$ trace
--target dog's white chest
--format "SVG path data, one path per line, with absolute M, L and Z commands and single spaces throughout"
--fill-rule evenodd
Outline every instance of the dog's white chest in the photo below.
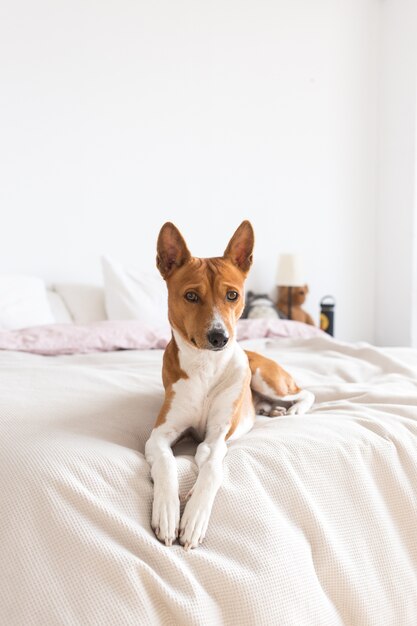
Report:
M 180 426 L 181 422 L 184 430 L 192 427 L 199 439 L 204 439 L 207 427 L 207 421 L 212 403 L 213 398 L 213 394 L 212 390 L 200 386 L 198 378 L 193 377 L 189 379 L 178 381 L 174 386 L 176 397 L 176 405 L 179 409 L 178 420 Z
M 188 377 L 177 381 L 173 386 L 175 393 L 175 404 L 178 413 L 175 418 L 186 428 L 193 428 L 200 439 L 204 438 L 207 428 L 208 419 L 213 427 L 225 425 L 225 416 L 230 417 L 233 411 L 234 404 L 242 388 L 247 362 L 240 348 L 231 346 L 230 351 L 215 352 L 190 349 L 181 345 L 181 339 L 179 339 L 179 359 L 181 368 Z

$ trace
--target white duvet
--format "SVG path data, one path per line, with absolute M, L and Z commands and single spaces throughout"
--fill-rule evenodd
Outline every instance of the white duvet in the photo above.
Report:
M 368 346 L 341 344 L 324 338 L 250 341 L 246 345 L 278 360 L 299 382 L 317 394 L 313 413 L 301 417 L 259 418 L 251 432 L 230 445 L 225 461 L 224 482 L 216 498 L 206 539 L 201 547 L 186 553 L 179 544 L 168 548 L 157 541 L 150 527 L 152 487 L 143 449 L 163 397 L 160 374 L 162 351 L 124 351 L 100 354 L 46 357 L 14 352 L 0 352 L 0 620 L 2 626 L 56 625 L 273 626 L 417 626 L 417 353 L 410 350 L 379 350 Z M 191 444 L 176 448 L 181 492 L 187 492 L 196 476 Z

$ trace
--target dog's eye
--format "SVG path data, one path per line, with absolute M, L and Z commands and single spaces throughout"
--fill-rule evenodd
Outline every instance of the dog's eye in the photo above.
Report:
M 234 291 L 235 290 L 231 290 L 227 292 L 226 296 L 227 300 L 231 301 L 235 301 L 237 300 L 239 296 L 238 292 Z
M 194 292 L 190 292 L 192 291 L 185 293 L 185 299 L 190 302 L 198 302 L 199 298 L 197 294 Z

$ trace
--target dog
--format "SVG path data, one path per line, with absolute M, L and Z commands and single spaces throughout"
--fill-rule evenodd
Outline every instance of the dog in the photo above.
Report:
M 243 350 L 236 340 L 236 324 L 244 309 L 244 283 L 252 263 L 254 236 L 252 225 L 246 219 L 238 228 L 229 242 L 222 257 L 198 258 L 192 256 L 179 230 L 169 221 L 162 226 L 157 241 L 157 266 L 168 287 L 168 317 L 172 331 L 172 337 L 164 352 L 162 372 L 165 397 L 154 427 L 145 447 L 145 456 L 150 466 L 154 489 L 151 525 L 157 538 L 169 547 L 177 538 L 186 550 L 197 547 L 204 539 L 216 494 L 221 484 L 223 460 L 227 452 L 227 442 L 243 435 L 251 429 L 257 413 L 270 415 L 306 413 L 314 404 L 314 395 L 309 391 L 300 389 L 289 374 L 274 361 L 254 352 Z M 195 484 L 185 498 L 186 504 L 181 520 L 178 477 L 172 446 L 187 433 L 200 442 L 194 458 L 199 472 Z

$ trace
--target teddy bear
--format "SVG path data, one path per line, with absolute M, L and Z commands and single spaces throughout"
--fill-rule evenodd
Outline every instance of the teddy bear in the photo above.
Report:
M 297 321 L 303 322 L 310 325 L 315 325 L 313 318 L 305 311 L 300 307 L 305 301 L 309 290 L 307 285 L 296 287 L 292 287 L 291 319 Z M 278 286 L 278 295 L 277 308 L 281 314 L 288 318 L 288 292 L 289 288 L 284 286 Z

